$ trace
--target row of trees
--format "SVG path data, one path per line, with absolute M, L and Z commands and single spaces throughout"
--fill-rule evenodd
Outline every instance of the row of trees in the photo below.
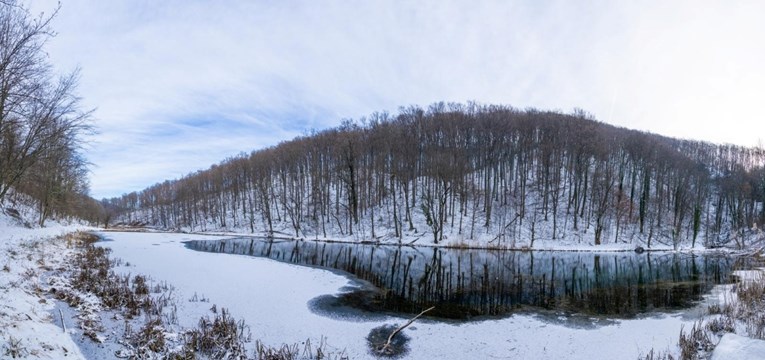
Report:
M 434 103 L 427 109 L 416 107 L 402 108 L 398 114 L 376 113 L 357 122 L 345 121 L 341 126 L 294 139 L 280 145 L 231 158 L 206 170 L 103 202 L 124 222 L 138 221 L 167 228 L 195 230 L 246 229 L 252 233 L 287 231 L 299 237 L 355 236 L 360 239 L 418 237 L 426 232 L 434 244 L 452 236 L 467 242 L 476 239 L 532 246 L 535 239 L 579 238 L 598 244 L 639 239 L 650 246 L 653 240 L 678 244 L 685 239 L 694 244 L 701 236 L 707 245 L 742 238 L 743 230 L 765 222 L 765 153 L 760 149 L 668 138 L 600 123 L 581 111 L 570 114 L 516 109 L 506 106 Z
M 80 110 L 80 100 L 75 94 L 78 76 L 78 71 L 59 77 L 55 76 L 43 47 L 53 34 L 50 24 L 57 11 L 51 15 L 34 17 L 15 0 L 0 1 L 0 203 L 4 202 L 11 194 L 33 199 L 41 214 L 38 223 L 42 226 L 47 219 L 55 215 L 77 216 L 93 218 L 101 215 L 100 203 L 88 197 L 87 164 L 81 154 L 84 136 L 91 132 L 90 113 Z

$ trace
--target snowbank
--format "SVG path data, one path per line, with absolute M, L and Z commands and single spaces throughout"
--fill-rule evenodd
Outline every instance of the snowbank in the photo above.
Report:
M 740 360 L 765 359 L 765 341 L 750 338 L 738 335 L 732 333 L 728 333 L 723 336 L 714 350 L 710 360 Z

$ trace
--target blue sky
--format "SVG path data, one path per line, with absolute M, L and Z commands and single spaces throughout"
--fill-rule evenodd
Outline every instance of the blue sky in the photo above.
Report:
M 436 101 L 474 101 L 569 112 L 580 107 L 607 123 L 678 137 L 754 146 L 765 137 L 765 66 L 765 1 L 238 1 L 62 0 L 60 12 L 53 25 L 58 34 L 45 47 L 57 71 L 66 72 L 79 66 L 83 69 L 79 92 L 86 108 L 95 108 L 96 135 L 87 155 L 92 166 L 91 191 L 95 198 L 116 196 L 205 168 L 229 156 L 269 146 L 311 131 L 338 125 L 342 120 L 413 104 L 424 106 Z M 29 3 L 33 13 L 51 12 L 57 1 L 36 0 Z

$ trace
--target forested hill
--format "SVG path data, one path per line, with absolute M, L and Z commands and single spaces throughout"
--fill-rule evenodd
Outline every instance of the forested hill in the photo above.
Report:
M 619 241 L 644 246 L 742 244 L 754 226 L 761 227 L 765 219 L 765 152 L 761 149 L 670 138 L 600 123 L 583 113 L 568 114 L 494 106 L 437 103 L 426 109 L 416 107 L 402 108 L 398 114 L 376 113 L 357 122 L 345 121 L 343 125 L 223 161 L 209 169 L 103 202 L 115 213 L 115 221 L 141 223 L 164 228 L 195 231 L 226 230 L 310 238 L 352 238 L 358 240 L 464 244 L 487 244 L 517 247 L 534 246 L 534 241 L 583 242 L 597 245 Z

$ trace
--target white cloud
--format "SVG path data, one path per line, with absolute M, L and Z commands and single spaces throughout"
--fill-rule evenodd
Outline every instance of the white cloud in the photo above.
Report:
M 53 25 L 60 34 L 48 44 L 52 60 L 60 69 L 83 68 L 81 92 L 87 106 L 97 107 L 97 124 L 101 131 L 90 157 L 95 164 L 92 189 L 95 196 L 113 196 L 208 166 L 226 156 L 278 143 L 312 128 L 321 129 L 338 124 L 343 117 L 357 118 L 378 110 L 394 111 L 400 106 L 438 101 L 474 101 L 568 111 L 578 106 L 595 114 L 598 119 L 618 125 L 679 137 L 752 145 L 763 136 L 761 99 L 765 98 L 765 41 L 765 3 L 714 1 L 571 2 L 445 1 L 307 1 L 285 2 L 249 1 L 113 1 L 63 0 L 61 12 Z M 35 12 L 53 8 L 55 1 L 34 2 Z

